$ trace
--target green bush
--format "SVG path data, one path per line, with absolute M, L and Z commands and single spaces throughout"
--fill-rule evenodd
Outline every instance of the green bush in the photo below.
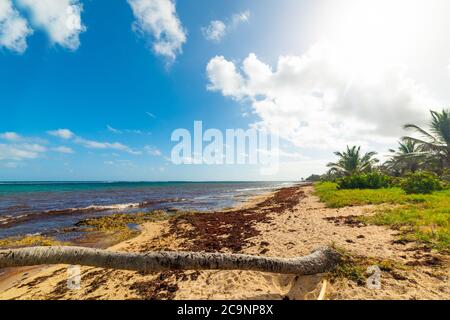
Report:
M 390 187 L 396 187 L 401 188 L 401 185 L 403 181 L 403 178 L 397 177 L 391 177 L 390 182 Z
M 386 188 L 390 186 L 391 178 L 388 176 L 378 172 L 371 172 L 373 173 L 356 174 L 338 179 L 337 184 L 338 182 L 338 189 L 342 190 L 343 189 L 377 189 Z
M 441 182 L 438 176 L 434 173 L 421 171 L 421 172 L 412 173 L 408 174 L 401 184 L 401 188 L 408 194 L 429 194 L 433 192 L 433 191 L 437 191 L 442 190 Z

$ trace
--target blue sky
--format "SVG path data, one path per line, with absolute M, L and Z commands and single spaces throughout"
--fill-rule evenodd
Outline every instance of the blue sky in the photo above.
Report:
M 40 19 L 38 6 L 31 0 L 0 0 L 0 4 L 9 2 L 33 32 L 25 35 L 26 49 L 1 40 L 9 30 L 0 30 L 0 163 L 0 180 L 263 180 L 257 166 L 239 166 L 173 165 L 168 158 L 174 144 L 170 140 L 171 131 L 178 128 L 193 128 L 193 120 L 202 120 L 206 128 L 245 128 L 256 124 L 280 131 L 285 164 L 282 171 L 269 180 L 294 180 L 325 169 L 324 164 L 332 158 L 333 148 L 354 142 L 381 152 L 394 145 L 401 114 L 406 109 L 414 120 L 424 118 L 429 104 L 440 105 L 449 99 L 444 83 L 448 85 L 450 58 L 449 40 L 436 41 L 440 54 L 424 67 L 423 56 L 429 56 L 426 34 L 421 34 L 414 57 L 403 54 L 412 42 L 389 53 L 381 63 L 384 73 L 377 74 L 377 70 L 359 70 L 370 58 L 365 51 L 358 52 L 362 64 L 349 66 L 347 52 L 356 52 L 351 46 L 344 51 L 340 36 L 333 34 L 334 26 L 318 24 L 331 10 L 329 1 L 209 0 L 181 1 L 162 0 L 177 7 L 172 17 L 180 24 L 175 36 L 183 33 L 186 38 L 173 52 L 174 58 L 154 50 L 156 39 L 152 31 L 138 32 L 131 27 L 139 19 L 126 1 L 87 1 L 64 0 L 69 4 L 84 8 L 79 16 L 85 30 L 75 35 L 80 44 L 68 43 Z M 385 90 L 383 99 L 379 100 L 392 120 L 392 128 L 385 125 L 386 120 L 378 117 L 370 95 L 380 97 L 380 90 Z M 220 21 L 227 28 L 217 41 L 208 40 L 204 30 L 213 21 Z M 330 104 L 330 118 L 322 118 L 317 106 L 325 102 Z M 58 129 L 66 129 L 74 134 L 68 139 L 48 133 Z M 386 59 L 404 64 L 408 70 L 391 68 Z M 433 20 L 437 27 L 449 19 L 444 15 Z M 137 4 L 151 5 L 154 0 L 135 0 Z M 392 80 L 395 91 L 380 85 Z M 236 69 L 227 77 L 223 71 L 231 66 Z M 362 79 L 348 90 L 350 79 Z M 292 75 L 291 84 L 299 84 L 294 90 L 286 82 Z M 349 75 L 337 70 L 358 69 Z M 378 28 L 373 30 L 366 26 L 366 32 L 384 32 Z M 340 7 L 354 8 L 349 0 Z M 245 18 L 235 22 L 235 16 L 246 14 Z M 376 47 L 389 46 L 390 42 L 382 42 Z M 341 15 L 344 19 L 349 10 L 342 10 Z M 171 26 L 162 26 L 163 35 Z M 379 79 L 374 84 L 364 79 Z M 338 91 L 347 88 L 341 98 Z M 334 140 L 341 135 L 346 141 Z M 361 35 L 355 33 L 352 43 Z M 337 47 L 336 55 L 328 56 Z M 391 13 L 395 19 L 400 11 Z M 362 17 L 365 11 L 357 11 Z

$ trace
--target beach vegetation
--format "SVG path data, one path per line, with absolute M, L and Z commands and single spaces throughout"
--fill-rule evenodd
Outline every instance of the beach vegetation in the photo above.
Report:
M 442 190 L 441 182 L 439 178 L 436 174 L 429 172 L 419 171 L 421 172 L 409 173 L 406 177 L 401 183 L 401 188 L 408 194 L 429 194 L 435 191 Z
M 404 278 L 402 274 L 409 269 L 409 267 L 389 259 L 382 259 L 357 255 L 353 254 L 342 248 L 338 248 L 334 246 L 334 248 L 341 256 L 340 262 L 333 271 L 327 273 L 326 278 L 332 282 L 335 282 L 342 279 L 350 280 L 359 286 L 365 286 L 370 273 L 368 273 L 369 267 L 374 266 L 378 266 L 382 272 L 385 272 L 396 278 Z
M 335 208 L 340 208 L 348 206 L 376 205 L 385 203 L 390 204 L 394 204 L 419 203 L 425 201 L 425 195 L 408 195 L 400 188 L 368 189 L 339 189 L 337 183 L 329 182 L 322 182 L 315 185 L 316 195 L 320 197 L 321 201 L 325 203 L 328 207 Z
M 387 175 L 377 171 L 372 172 L 359 174 L 355 174 L 337 179 L 338 189 L 378 189 L 385 188 L 389 187 L 391 182 L 391 178 Z
M 383 163 L 379 165 L 379 160 L 375 157 L 377 153 L 372 151 L 362 154 L 360 146 L 347 147 L 345 151 L 338 151 L 334 153 L 338 158 L 336 162 L 331 162 L 327 165 L 329 169 L 327 173 L 321 176 L 322 181 L 338 182 L 342 189 L 365 188 L 374 189 L 373 185 L 370 183 L 366 186 L 365 180 L 370 180 L 369 177 L 364 177 L 363 174 L 369 174 L 375 172 L 380 172 L 392 178 L 390 185 L 401 186 L 402 178 L 407 177 L 420 171 L 425 171 L 435 173 L 441 180 L 450 181 L 450 110 L 444 110 L 438 111 L 434 111 L 430 110 L 431 118 L 427 128 L 425 129 L 415 124 L 406 124 L 403 129 L 415 131 L 420 137 L 409 136 L 405 136 L 400 139 L 397 149 L 389 149 L 389 158 Z M 380 178 L 381 175 L 374 174 L 371 178 Z M 378 188 L 377 182 L 384 184 L 380 181 L 373 181 Z M 384 177 L 382 180 L 387 181 Z
M 154 222 L 168 219 L 170 216 L 167 212 L 160 210 L 150 212 L 141 212 L 133 214 L 115 214 L 107 216 L 98 217 L 86 219 L 79 222 L 75 225 L 85 231 L 94 231 L 107 233 L 113 236 L 113 238 L 119 242 L 132 238 L 138 235 L 140 232 L 138 229 L 133 227 L 146 222 Z
M 340 152 L 338 151 L 334 154 L 339 157 L 337 162 L 331 162 L 326 165 L 330 168 L 329 173 L 331 174 L 335 174 L 338 176 L 350 176 L 354 174 L 357 174 L 371 171 L 375 164 L 379 162 L 379 160 L 373 157 L 377 154 L 374 152 L 370 152 L 363 154 L 361 152 L 361 147 L 354 146 L 350 147 L 348 145 L 346 151 Z
M 430 111 L 431 115 L 431 119 L 426 130 L 417 125 L 413 124 L 407 124 L 403 127 L 408 130 L 412 130 L 420 135 L 420 138 L 409 136 L 402 137 L 402 140 L 408 143 L 416 143 L 420 148 L 416 154 L 419 157 L 423 158 L 422 163 L 425 167 L 424 169 L 432 170 L 439 174 L 442 174 L 444 170 L 449 168 L 450 164 L 450 110 L 447 109 L 440 112 Z
M 368 189 L 339 190 L 337 183 L 325 182 L 315 184 L 315 193 L 328 207 L 339 208 L 350 206 L 373 205 L 382 205 L 375 209 L 375 215 L 358 217 L 363 222 L 378 225 L 388 226 L 400 232 L 401 239 L 405 241 L 414 241 L 419 242 L 443 252 L 450 252 L 450 189 L 448 188 L 428 194 L 408 194 L 400 188 Z
M 316 182 L 321 181 L 321 176 L 316 174 L 313 174 L 311 175 L 304 180 L 307 182 Z
M 384 162 L 381 168 L 384 172 L 396 177 L 403 176 L 408 173 L 415 173 L 419 168 L 423 167 L 424 163 L 426 159 L 426 154 L 421 145 L 417 141 L 407 140 L 405 141 L 400 141 L 397 150 L 390 149 L 390 158 Z
M 48 246 L 67 245 L 67 243 L 59 241 L 51 237 L 40 235 L 24 235 L 26 236 L 9 237 L 0 239 L 0 248 L 4 249 L 7 248 L 19 248 L 23 247 L 42 246 Z

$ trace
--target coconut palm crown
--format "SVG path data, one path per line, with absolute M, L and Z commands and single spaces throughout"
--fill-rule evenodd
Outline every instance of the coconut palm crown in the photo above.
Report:
M 369 152 L 362 155 L 361 152 L 361 147 L 354 146 L 352 147 L 347 146 L 347 150 L 343 152 L 335 152 L 334 154 L 339 157 L 338 161 L 334 163 L 332 162 L 327 165 L 330 169 L 330 173 L 336 173 L 340 175 L 351 175 L 357 173 L 367 172 L 371 170 L 374 165 L 380 161 L 373 157 L 377 154 L 374 152 Z
M 385 162 L 383 166 L 390 171 L 399 174 L 404 174 L 407 172 L 416 172 L 423 164 L 426 157 L 426 153 L 422 149 L 421 145 L 415 141 L 409 140 L 399 142 L 398 150 L 389 149 L 391 155 L 390 159 Z
M 414 124 L 408 124 L 403 127 L 406 129 L 413 130 L 421 135 L 421 138 L 407 136 L 402 138 L 403 140 L 417 143 L 426 154 L 428 163 L 434 162 L 440 170 L 441 169 L 449 168 L 450 164 L 450 111 L 447 109 L 440 112 L 430 111 L 432 118 L 428 126 L 428 131 Z

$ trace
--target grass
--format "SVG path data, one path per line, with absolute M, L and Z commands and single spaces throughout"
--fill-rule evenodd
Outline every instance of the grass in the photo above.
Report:
M 396 206 L 384 206 L 377 209 L 375 215 L 368 217 L 361 217 L 364 222 L 379 225 L 384 225 L 402 231 L 402 239 L 409 241 L 416 241 L 438 250 L 444 253 L 450 253 L 450 189 L 443 190 L 429 195 L 408 195 L 398 188 L 394 188 L 371 190 L 338 190 L 336 184 L 327 182 L 325 183 L 319 183 L 315 185 L 316 193 L 320 198 L 328 207 L 337 208 L 349 206 L 353 206 L 373 204 L 392 204 Z
M 348 252 L 345 249 L 334 247 L 341 255 L 341 261 L 333 271 L 329 272 L 326 276 L 332 283 L 340 279 L 348 279 L 360 286 L 364 286 L 369 275 L 367 271 L 370 266 L 378 266 L 381 271 L 389 273 L 392 276 L 396 278 L 404 278 L 401 274 L 407 271 L 408 267 L 400 264 L 391 260 L 385 259 L 384 260 L 375 258 L 371 258 L 355 255 Z
M 402 189 L 398 188 L 376 189 L 375 190 L 369 189 L 337 190 L 337 184 L 329 182 L 325 182 L 323 183 L 319 183 L 315 185 L 316 195 L 320 197 L 321 201 L 325 203 L 328 207 L 335 208 L 340 208 L 348 206 L 375 205 L 386 203 L 393 204 L 422 203 L 426 201 L 428 195 L 406 195 Z

